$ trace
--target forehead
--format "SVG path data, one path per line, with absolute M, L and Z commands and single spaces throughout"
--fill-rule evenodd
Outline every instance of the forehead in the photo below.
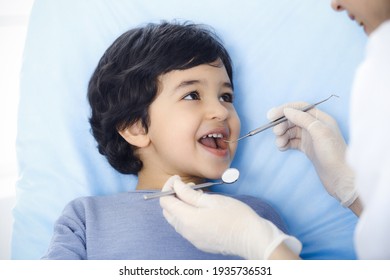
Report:
M 218 84 L 224 86 L 232 87 L 232 85 L 228 75 L 226 69 L 222 63 L 214 64 L 204 64 L 193 67 L 188 69 L 182 70 L 173 70 L 167 73 L 163 74 L 158 77 L 159 83 L 161 90 L 165 89 L 169 89 L 171 90 L 187 86 L 193 84 L 209 85 L 210 84 Z

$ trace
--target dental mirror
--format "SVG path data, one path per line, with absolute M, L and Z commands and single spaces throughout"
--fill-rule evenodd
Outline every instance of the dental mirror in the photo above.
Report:
M 225 170 L 223 174 L 222 173 L 221 181 L 214 182 L 210 182 L 199 184 L 192 186 L 192 189 L 196 190 L 197 189 L 205 188 L 210 187 L 215 185 L 226 184 L 231 184 L 237 181 L 239 177 L 239 170 L 235 168 L 229 168 Z M 144 199 L 147 200 L 164 196 L 168 195 L 175 194 L 175 190 L 171 190 L 169 191 L 159 192 L 147 195 L 144 195 Z
M 230 184 L 236 182 L 238 180 L 239 176 L 239 170 L 235 168 L 228 168 L 230 169 L 225 170 L 221 178 L 224 184 L 225 183 Z

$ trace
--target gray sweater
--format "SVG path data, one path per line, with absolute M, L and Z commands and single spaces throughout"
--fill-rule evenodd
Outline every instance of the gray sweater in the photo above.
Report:
M 178 234 L 166 221 L 162 214 L 162 210 L 159 204 L 159 199 L 143 200 L 143 194 L 151 192 L 141 191 L 135 191 L 106 196 L 97 196 L 78 198 L 68 204 L 55 224 L 54 233 L 48 250 L 43 259 L 132 259 L 140 260 L 156 259 L 164 259 L 168 260 L 177 259 L 199 259 L 203 260 L 210 259 L 240 259 L 240 257 L 206 253 L 199 250 Z M 271 221 L 282 230 L 287 231 L 279 215 L 267 204 L 258 198 L 247 196 L 231 196 L 242 201 L 250 206 L 261 216 Z

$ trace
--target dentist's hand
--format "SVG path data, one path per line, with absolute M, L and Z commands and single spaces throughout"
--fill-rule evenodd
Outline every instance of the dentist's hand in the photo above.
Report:
M 165 191 L 170 189 L 174 189 L 177 197 L 173 196 L 168 196 L 160 198 L 160 204 L 163 209 L 163 215 L 176 231 L 189 241 L 196 247 L 201 250 L 212 253 L 218 253 L 226 255 L 237 255 L 247 259 L 268 259 L 275 249 L 281 245 L 288 251 L 288 256 L 297 258 L 301 250 L 301 244 L 296 238 L 287 235 L 282 232 L 273 224 L 269 221 L 260 217 L 247 205 L 239 201 L 229 197 L 213 194 L 208 194 L 194 190 L 180 180 L 180 176 L 173 176 L 168 180 L 163 189 Z
M 315 108 L 306 113 L 292 108 L 302 108 L 309 104 L 301 102 L 302 103 L 289 103 L 276 108 L 272 108 L 268 113 L 267 116 L 271 121 L 284 115 L 289 120 L 274 127 L 273 131 L 276 136 L 276 145 L 282 151 L 289 149 L 297 149 L 305 153 L 312 162 L 324 186 L 329 194 L 339 200 L 342 205 L 348 207 L 357 199 L 357 193 L 354 186 L 354 173 L 348 165 L 346 161 L 346 144 L 342 136 L 335 120 L 327 114 Z

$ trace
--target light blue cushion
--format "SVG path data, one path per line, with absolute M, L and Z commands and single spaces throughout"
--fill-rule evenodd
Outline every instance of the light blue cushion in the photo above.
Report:
M 12 255 L 13 259 L 35 259 L 43 256 L 51 237 L 53 224 L 67 202 L 78 196 L 110 194 L 134 189 L 136 177 L 117 174 L 98 152 L 88 124 L 89 110 L 86 98 L 87 83 L 99 59 L 107 47 L 124 31 L 147 22 L 173 19 L 188 20 L 213 26 L 222 38 L 231 54 L 235 68 L 236 108 L 241 116 L 242 134 L 266 122 L 266 113 L 269 108 L 291 101 L 317 102 L 333 93 L 341 96 L 319 107 L 336 117 L 347 139 L 349 95 L 355 68 L 362 59 L 365 41 L 365 35 L 343 15 L 332 12 L 328 1 L 298 0 L 267 0 L 217 1 L 200 0 L 188 2 L 177 0 L 124 0 L 120 1 L 102 0 L 36 0 L 32 11 L 26 44 L 22 71 L 17 143 L 20 178 L 17 184 L 17 202 L 14 212 L 15 221 L 13 234 Z M 291 232 L 303 242 L 302 257 L 310 259 L 354 259 L 353 234 L 356 218 L 325 192 L 312 166 L 302 153 L 291 151 L 281 153 L 276 148 L 271 130 L 241 142 L 233 165 L 241 170 L 241 178 L 233 185 L 215 188 L 232 193 L 248 194 L 266 199 L 282 214 Z

